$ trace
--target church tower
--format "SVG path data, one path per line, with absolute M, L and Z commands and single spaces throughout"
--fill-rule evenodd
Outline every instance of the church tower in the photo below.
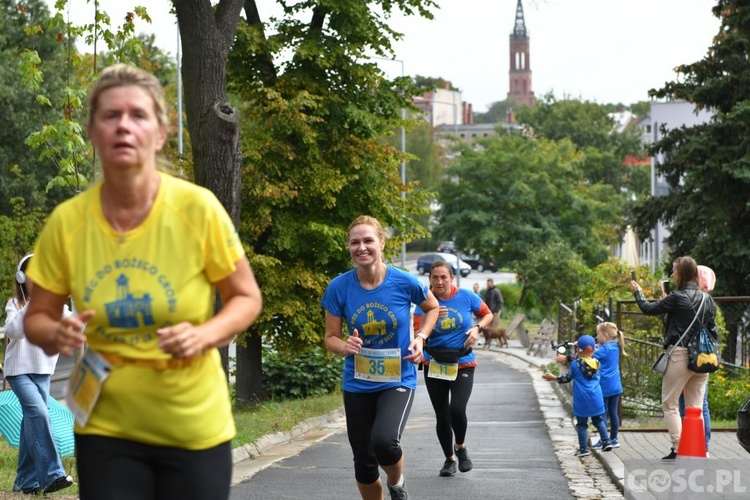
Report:
M 510 36 L 510 55 L 509 88 L 507 99 L 515 101 L 517 105 L 527 105 L 532 107 L 536 102 L 532 88 L 532 73 L 530 67 L 530 50 L 529 37 L 526 29 L 523 9 L 522 4 L 522 0 L 518 0 L 517 5 L 514 28 Z

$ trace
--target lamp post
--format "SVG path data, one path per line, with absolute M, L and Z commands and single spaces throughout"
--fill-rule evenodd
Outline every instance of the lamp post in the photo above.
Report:
M 434 94 L 431 100 L 432 106 L 432 117 L 433 126 L 435 121 L 434 117 L 435 109 L 434 104 L 436 103 L 440 104 L 453 105 L 453 117 L 454 133 L 458 136 L 458 106 L 455 100 L 456 91 L 453 94 L 453 102 L 443 101 L 434 99 Z M 460 287 L 461 270 L 460 267 L 460 255 L 457 249 L 456 252 L 456 286 Z
M 406 120 L 406 109 L 402 107 L 401 110 L 401 115 L 402 125 L 400 129 L 401 141 L 401 151 L 403 156 L 400 169 L 402 186 L 401 193 L 402 203 L 406 197 L 405 191 L 406 177 L 406 162 L 405 158 L 406 148 L 406 140 L 405 129 L 402 122 Z M 384 58 L 376 56 L 368 56 L 372 59 L 376 59 L 386 61 L 398 62 L 401 66 L 401 77 L 405 77 L 404 65 L 404 61 L 399 59 L 391 58 L 393 59 Z M 402 239 L 401 248 L 401 266 L 406 269 L 406 243 Z

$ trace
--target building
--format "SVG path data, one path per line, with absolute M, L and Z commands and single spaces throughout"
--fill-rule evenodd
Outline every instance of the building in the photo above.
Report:
M 650 118 L 640 123 L 643 132 L 650 131 L 650 135 L 645 134 L 647 144 L 661 140 L 663 127 L 667 130 L 671 130 L 685 126 L 689 128 L 708 122 L 711 118 L 712 112 L 704 110 L 697 110 L 694 104 L 683 101 L 675 101 L 671 102 L 652 102 Z M 650 237 L 647 241 L 643 241 L 640 246 L 640 263 L 649 265 L 652 271 L 656 271 L 661 259 L 667 254 L 668 248 L 666 240 L 670 233 L 668 228 L 660 221 L 651 231 Z M 663 176 L 657 175 L 657 165 L 663 161 L 663 157 L 660 153 L 651 159 L 651 196 L 664 196 L 669 190 L 669 186 Z
M 515 101 L 517 105 L 523 105 L 532 106 L 536 103 L 536 99 L 532 90 L 532 73 L 530 63 L 530 39 L 525 24 L 524 14 L 521 0 L 517 0 L 517 4 L 514 27 L 510 37 L 510 55 L 509 88 L 507 99 Z
M 470 105 L 462 101 L 461 91 L 452 89 L 450 82 L 445 82 L 444 87 L 425 92 L 423 95 L 415 97 L 414 101 L 414 105 L 424 113 L 424 118 L 431 127 L 448 126 L 456 127 L 462 124 L 473 122 L 473 116 Z

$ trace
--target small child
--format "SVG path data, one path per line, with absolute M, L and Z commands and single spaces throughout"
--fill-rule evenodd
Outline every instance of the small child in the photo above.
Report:
M 599 432 L 604 444 L 602 451 L 609 451 L 613 448 L 609 441 L 605 420 L 605 410 L 600 382 L 599 361 L 593 358 L 594 348 L 596 343 L 593 337 L 586 335 L 581 335 L 576 342 L 578 357 L 572 360 L 569 371 L 566 375 L 558 377 L 550 373 L 544 373 L 541 377 L 545 380 L 561 383 L 575 382 L 573 386 L 573 413 L 576 418 L 576 427 L 579 443 L 579 448 L 575 455 L 580 457 L 589 455 L 588 442 L 588 420 L 589 416 L 592 422 Z
M 609 421 L 609 432 L 610 444 L 614 447 L 619 447 L 618 435 L 619 425 L 618 405 L 623 390 L 619 366 L 620 360 L 620 355 L 626 356 L 624 336 L 614 323 L 604 322 L 596 326 L 596 339 L 600 345 L 593 354 L 593 358 L 600 361 L 600 383 L 607 417 Z M 597 443 L 592 446 L 593 449 L 602 449 L 604 440 L 600 439 Z

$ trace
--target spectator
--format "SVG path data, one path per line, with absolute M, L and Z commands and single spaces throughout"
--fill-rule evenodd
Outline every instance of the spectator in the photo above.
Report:
M 503 296 L 499 289 L 495 287 L 493 279 L 487 279 L 487 288 L 484 300 L 493 315 L 491 326 L 495 327 L 499 327 L 499 320 L 502 312 L 503 304 Z
M 672 447 L 663 460 L 675 460 L 682 431 L 682 420 L 679 414 L 679 395 L 684 392 L 686 406 L 699 407 L 704 399 L 708 374 L 694 372 L 688 369 L 688 351 L 687 346 L 692 336 L 700 330 L 702 324 L 715 341 L 718 337 L 715 320 L 716 306 L 710 295 L 700 291 L 698 284 L 698 271 L 696 261 L 687 255 L 676 259 L 673 264 L 672 270 L 677 290 L 655 302 L 647 301 L 637 281 L 631 281 L 630 286 L 640 310 L 647 315 L 666 315 L 666 321 L 663 347 L 671 350 L 667 367 L 662 379 L 662 405 Z M 700 317 L 701 321 L 695 321 Z
M 23 325 L 34 283 L 25 273 L 33 254 L 28 254 L 20 260 L 15 277 L 15 296 L 9 300 L 6 306 L 5 335 L 9 340 L 6 348 L 4 370 L 5 378 L 20 402 L 22 413 L 17 468 L 13 491 L 20 491 L 26 494 L 43 495 L 69 487 L 74 483 L 72 477 L 66 474 L 54 441 L 51 428 L 48 406 L 51 375 L 54 371 L 58 356 L 47 356 L 42 349 L 30 343 L 25 336 Z M 63 316 L 71 316 L 71 312 L 66 305 L 63 311 Z
M 574 455 L 580 457 L 590 455 L 588 445 L 588 421 L 589 417 L 597 429 L 603 442 L 602 450 L 608 451 L 612 449 L 605 421 L 605 408 L 600 383 L 600 362 L 593 358 L 595 343 L 594 338 L 588 335 L 581 335 L 576 342 L 578 356 L 572 360 L 568 374 L 558 377 L 551 373 L 544 373 L 542 376 L 544 380 L 566 383 L 573 381 L 573 413 L 577 421 L 576 428 L 579 444 L 579 448 Z

